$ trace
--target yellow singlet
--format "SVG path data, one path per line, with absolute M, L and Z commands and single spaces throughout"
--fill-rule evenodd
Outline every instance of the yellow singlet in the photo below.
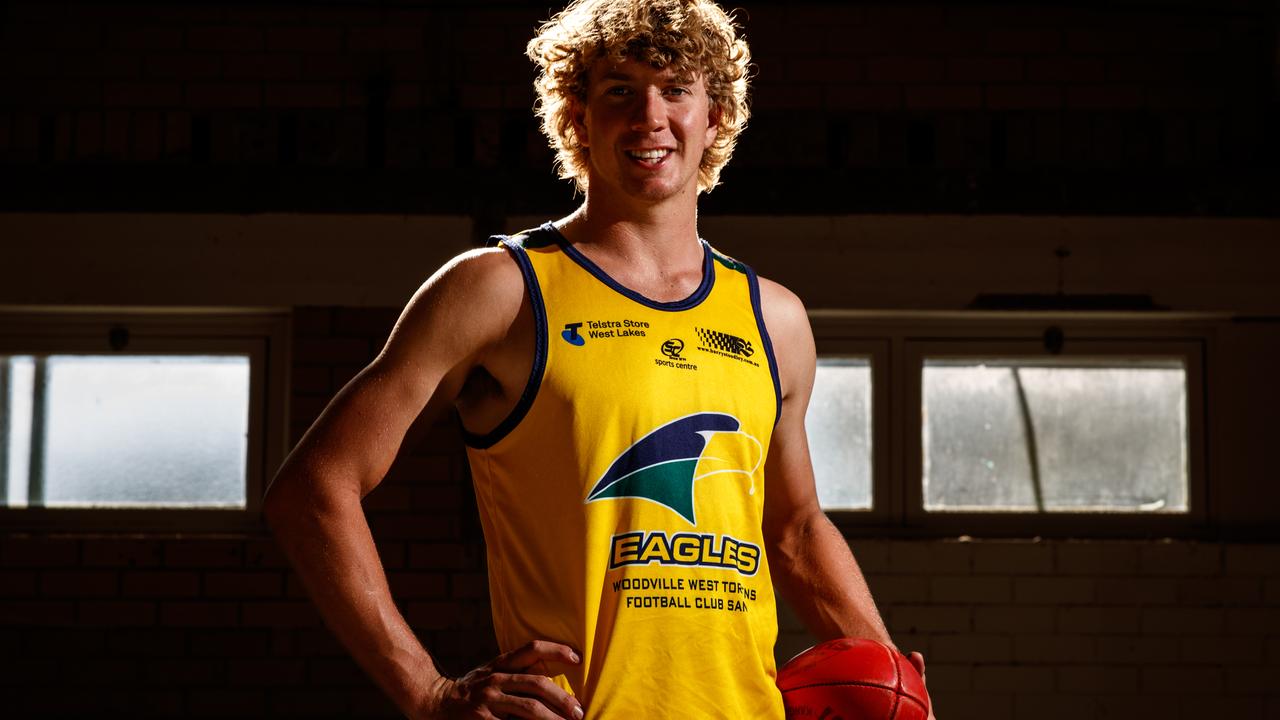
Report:
M 762 536 L 765 455 L 781 408 L 776 365 L 761 315 L 757 279 L 748 267 L 704 245 L 703 281 L 684 301 L 657 303 L 618 284 L 548 225 L 501 241 L 519 263 L 533 307 L 537 339 L 533 371 L 518 406 L 491 434 L 465 436 L 486 541 L 493 615 L 499 645 L 505 652 L 536 638 L 562 642 L 580 650 L 583 664 L 554 679 L 582 700 L 589 718 L 602 720 L 730 718 L 734 720 L 784 717 L 772 654 L 777 632 L 774 597 Z

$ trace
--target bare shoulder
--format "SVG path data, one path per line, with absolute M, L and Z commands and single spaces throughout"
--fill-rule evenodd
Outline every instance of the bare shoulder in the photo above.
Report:
M 761 301 L 761 309 L 766 325 L 771 337 L 796 339 L 811 336 L 811 332 L 806 308 L 800 298 L 790 290 L 781 284 L 760 276 L 759 282 Z
M 778 368 L 784 405 L 794 397 L 803 397 L 806 401 L 812 385 L 816 356 L 813 336 L 805 306 L 797 295 L 781 284 L 764 278 L 760 278 L 761 313 L 771 339 Z
M 399 350 L 418 352 L 428 345 L 436 353 L 441 352 L 440 340 L 446 336 L 455 350 L 470 354 L 502 337 L 518 316 L 525 294 L 524 281 L 520 269 L 508 250 L 500 248 L 470 250 L 451 259 L 420 286 L 402 312 L 384 352 L 394 354 Z

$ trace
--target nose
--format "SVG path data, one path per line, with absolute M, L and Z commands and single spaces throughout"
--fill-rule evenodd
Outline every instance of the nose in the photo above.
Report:
M 650 87 L 637 96 L 632 115 L 632 130 L 651 132 L 665 128 L 665 101 L 660 88 Z

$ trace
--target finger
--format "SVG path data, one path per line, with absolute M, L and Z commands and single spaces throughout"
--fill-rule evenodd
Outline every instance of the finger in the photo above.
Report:
M 513 674 L 495 677 L 505 693 L 539 700 L 543 705 L 556 711 L 562 718 L 580 719 L 584 714 L 579 701 L 547 677 L 541 675 Z
M 911 652 L 908 657 L 910 662 L 920 675 L 923 678 L 925 674 L 925 661 L 921 652 Z
M 519 648 L 501 656 L 495 664 L 496 668 L 508 672 L 523 672 L 540 662 L 557 662 L 567 664 L 579 664 L 580 656 L 569 646 L 559 643 L 543 640 L 534 640 Z
M 506 694 L 501 694 L 493 699 L 488 705 L 488 709 L 501 718 L 517 718 L 533 720 L 579 720 L 579 716 L 570 713 L 564 714 L 554 711 L 546 705 L 537 699 Z

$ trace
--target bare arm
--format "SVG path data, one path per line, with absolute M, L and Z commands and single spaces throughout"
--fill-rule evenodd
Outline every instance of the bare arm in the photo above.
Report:
M 536 718 L 573 717 L 570 698 L 546 679 L 517 673 L 539 662 L 576 662 L 570 649 L 554 643 L 534 644 L 484 667 L 474 686 L 443 677 L 394 604 L 360 501 L 380 483 L 397 454 L 409 428 L 421 413 L 441 410 L 456 401 L 467 378 L 508 335 L 526 300 L 518 267 L 500 250 L 471 253 L 455 260 L 430 278 L 409 302 L 379 356 L 338 393 L 283 464 L 267 494 L 263 510 L 279 542 L 329 627 L 361 666 L 408 717 L 449 717 L 449 705 L 489 702 L 497 713 Z M 548 696 L 547 705 L 560 705 L 555 714 L 530 697 L 513 698 L 496 687 L 501 682 L 521 684 L 521 694 L 534 697 Z
M 764 527 L 772 577 L 777 588 L 813 634 L 821 640 L 848 637 L 870 638 L 895 648 L 860 569 L 845 539 L 823 512 L 818 501 L 804 420 L 813 388 L 816 369 L 816 351 L 807 315 L 800 299 L 780 285 L 761 278 L 762 307 L 777 356 L 783 398 L 781 416 L 773 434 L 766 464 L 767 491 Z M 926 670 L 923 655 L 912 651 L 909 658 L 922 677 Z M 929 720 L 934 720 L 933 707 L 929 707 Z
M 817 497 L 804 422 L 815 376 L 816 356 L 812 334 L 804 307 L 798 298 L 778 284 L 761 279 L 761 293 L 766 323 L 776 349 L 783 399 L 781 416 L 772 438 L 766 465 L 767 489 L 765 515 L 765 537 L 768 544 L 771 572 L 780 592 L 817 638 L 864 637 L 893 645 L 862 574 L 846 542 L 821 509 Z

